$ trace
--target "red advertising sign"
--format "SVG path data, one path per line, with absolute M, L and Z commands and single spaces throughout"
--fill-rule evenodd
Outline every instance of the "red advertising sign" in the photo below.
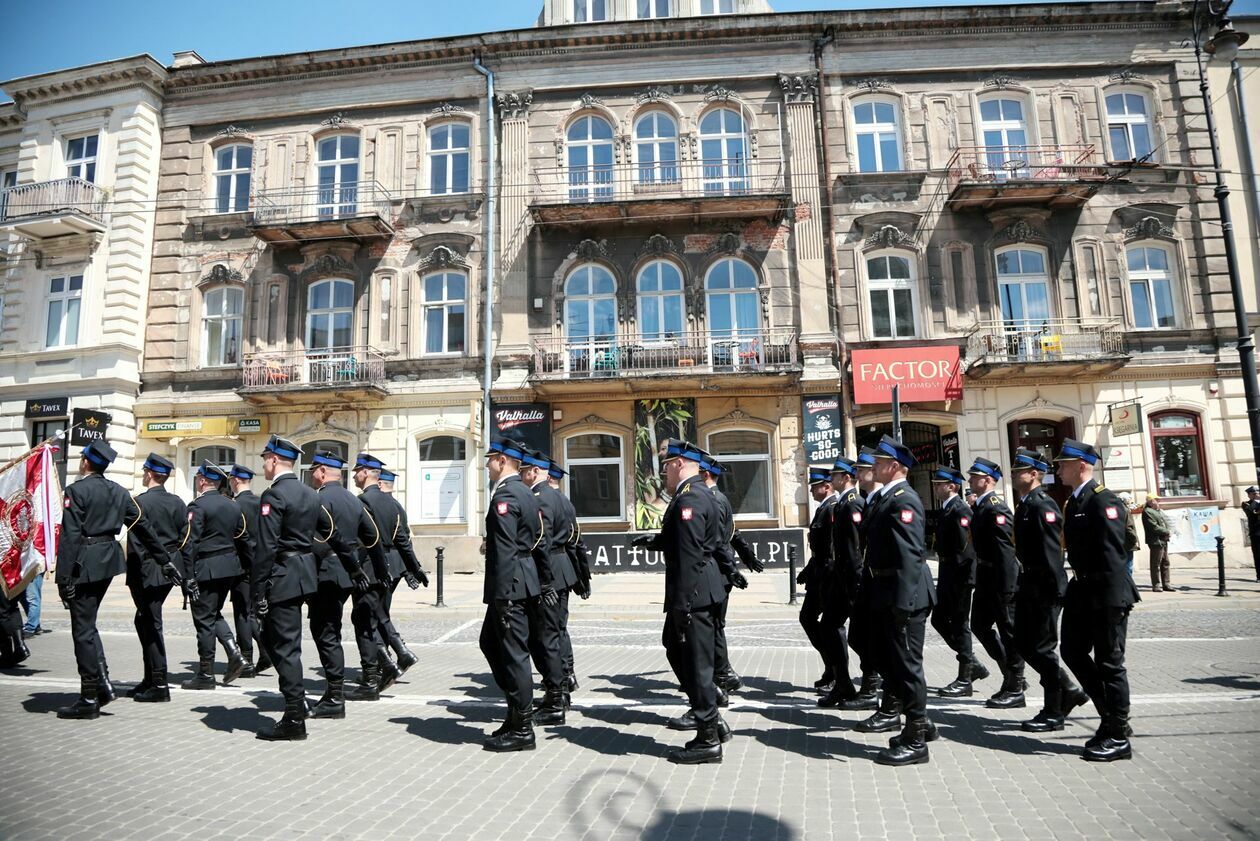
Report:
M 902 403 L 937 401 L 962 399 L 962 387 L 959 347 L 952 345 L 940 346 L 853 350 L 852 362 L 855 404 L 890 404 L 893 385 L 900 385 L 899 398 Z

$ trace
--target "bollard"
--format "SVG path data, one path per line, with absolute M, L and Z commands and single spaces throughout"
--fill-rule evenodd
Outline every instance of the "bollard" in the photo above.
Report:
M 1224 540 L 1223 536 L 1216 536 L 1216 545 L 1218 568 L 1218 591 L 1216 595 L 1220 597 L 1228 596 L 1226 585 L 1224 549 Z
M 439 545 L 436 549 L 436 607 L 444 607 L 444 547 Z
M 796 605 L 797 601 L 796 580 L 797 576 L 796 567 L 796 549 L 795 545 L 788 545 L 788 557 L 789 563 L 788 567 L 789 575 L 789 604 Z

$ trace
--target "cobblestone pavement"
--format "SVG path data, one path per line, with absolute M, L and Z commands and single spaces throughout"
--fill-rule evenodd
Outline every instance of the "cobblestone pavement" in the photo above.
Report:
M 476 643 L 474 607 L 448 612 L 412 609 L 404 630 L 422 660 L 380 703 L 351 704 L 346 721 L 310 722 L 307 742 L 275 745 L 254 740 L 253 732 L 281 709 L 273 674 L 204 693 L 175 691 L 170 705 L 138 705 L 121 698 L 96 722 L 58 721 L 53 710 L 71 700 L 77 683 L 64 610 L 49 602 L 44 625 L 54 630 L 29 641 L 34 655 L 24 668 L 0 672 L 0 755 L 8 772 L 0 794 L 0 839 L 354 839 L 747 839 L 987 838 L 1244 839 L 1260 836 L 1260 618 L 1254 585 L 1241 585 L 1237 600 L 1146 601 L 1132 617 L 1129 655 L 1136 735 L 1134 761 L 1100 766 L 1080 761 L 1079 749 L 1098 724 L 1092 710 L 1075 717 L 1064 732 L 1038 738 L 1017 729 L 1041 704 L 1034 687 L 1027 710 L 987 711 L 982 699 L 998 687 L 991 677 L 974 700 L 928 704 L 942 734 L 926 766 L 889 770 L 870 761 L 887 738 L 852 731 L 859 714 L 818 710 L 808 687 L 821 669 L 788 609 L 732 608 L 732 659 L 747 683 L 725 714 L 736 734 L 719 766 L 675 767 L 663 755 L 687 738 L 662 726 L 684 708 L 659 646 L 659 618 L 603 619 L 598 604 L 572 623 L 581 685 L 566 725 L 540 730 L 538 751 L 504 756 L 482 752 L 480 742 L 504 712 Z M 125 589 L 114 586 L 103 637 L 115 679 L 123 687 L 140 677 L 139 649 L 124 613 Z M 191 673 L 195 652 L 190 620 L 168 601 L 168 638 L 173 670 Z M 941 685 L 954 676 L 952 654 L 929 631 L 928 684 Z M 310 640 L 303 649 L 311 694 L 323 691 Z M 351 643 L 346 662 L 358 662 Z

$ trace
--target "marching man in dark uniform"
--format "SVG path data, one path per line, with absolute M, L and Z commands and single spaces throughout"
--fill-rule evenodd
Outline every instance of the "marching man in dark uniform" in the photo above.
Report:
M 542 513 L 537 499 L 520 479 L 519 470 L 524 455 L 519 444 L 504 440 L 494 440 L 487 451 L 487 470 L 493 486 L 485 521 L 486 539 L 483 601 L 487 607 L 479 642 L 497 684 L 506 696 L 508 711 L 505 723 L 483 743 L 486 750 L 497 752 L 533 750 L 536 745 L 533 723 L 533 685 L 529 648 L 529 615 L 543 591 L 533 553 L 545 537 L 542 531 Z
M 978 559 L 971 619 L 972 632 L 1001 669 L 1003 682 L 997 693 L 985 701 L 989 708 L 1020 708 L 1025 706 L 1024 662 L 1019 653 L 1014 634 L 1015 597 L 1019 579 L 1019 562 L 1016 556 L 1013 533 L 1014 525 L 1012 512 L 995 490 L 1002 477 L 1000 466 L 986 458 L 977 458 L 969 471 L 971 489 L 978 495 L 971 520 L 972 539 Z
M 379 544 L 379 529 L 360 500 L 342 485 L 342 473 L 347 463 L 334 453 L 325 451 L 312 458 L 312 480 L 317 485 L 321 505 L 327 514 L 326 532 L 321 530 L 314 551 L 319 561 L 318 588 L 308 614 L 310 630 L 323 666 L 327 683 L 325 693 L 312 709 L 312 718 L 345 718 L 344 669 L 344 654 L 341 635 L 345 602 L 352 590 L 360 597 L 369 592 L 373 580 L 366 570 L 368 558 L 362 557 L 361 549 L 366 549 L 379 575 L 385 576 L 386 563 Z M 379 686 L 382 677 L 378 663 L 369 661 L 362 664 L 361 682 L 373 687 Z
M 799 615 L 799 621 L 810 643 L 823 660 L 824 670 L 821 678 L 815 682 L 815 688 L 827 693 L 839 677 L 834 672 L 828 655 L 834 652 L 835 645 L 821 621 L 833 571 L 832 510 L 838 499 L 831 483 L 832 475 L 830 469 L 824 466 L 809 466 L 807 480 L 811 497 L 818 503 L 808 529 L 807 540 L 810 556 L 805 566 L 797 576 L 797 582 L 806 588 Z
M 758 573 L 764 571 L 764 567 L 757 558 L 752 547 L 734 526 L 734 511 L 729 499 L 718 486 L 718 478 L 724 473 L 721 464 L 708 453 L 703 453 L 704 459 L 701 465 L 701 476 L 706 486 L 714 495 L 719 505 L 722 570 L 727 579 L 726 590 L 728 598 L 723 602 L 716 631 L 715 658 L 715 684 L 722 693 L 734 692 L 742 687 L 742 680 L 731 665 L 725 630 L 730 601 L 729 596 L 732 588 L 746 589 L 747 581 L 734 564 L 737 557 L 751 572 Z
M 857 697 L 839 704 L 839 708 L 852 711 L 875 710 L 879 708 L 880 698 L 879 693 L 883 680 L 879 664 L 879 652 L 873 640 L 862 579 L 860 579 L 851 611 L 849 625 L 849 645 L 861 658 L 862 678 Z M 854 463 L 858 492 L 863 504 L 863 518 L 859 525 L 859 546 L 864 559 L 866 544 L 866 528 L 869 522 L 872 506 L 882 485 L 875 480 L 874 465 L 874 448 L 862 446 Z M 884 699 L 894 706 L 889 695 Z
M 168 556 L 179 553 L 188 535 L 189 525 L 185 503 L 177 496 L 167 491 L 165 486 L 174 469 L 173 462 L 155 453 L 150 453 L 143 465 L 142 483 L 146 490 L 137 496 L 135 503 L 147 512 L 149 528 L 168 554 L 160 557 L 150 554 L 134 532 L 128 533 L 126 582 L 136 608 L 134 623 L 141 646 L 144 666 L 143 680 L 126 694 L 139 702 L 168 702 L 170 698 L 162 611 L 164 602 L 172 587 L 172 580 L 162 570 Z
M 273 482 L 260 498 L 260 530 L 254 562 L 251 568 L 251 592 L 255 601 L 255 613 L 262 619 L 265 646 L 273 661 L 285 706 L 283 717 L 272 727 L 258 732 L 257 738 L 272 741 L 305 739 L 307 714 L 301 660 L 302 604 L 316 593 L 317 585 L 317 562 L 311 547 L 321 520 L 327 519 L 316 492 L 299 481 L 293 470 L 302 450 L 292 442 L 273 435 L 262 453 L 265 478 Z
M 245 665 L 240 677 L 251 678 L 271 667 L 271 660 L 261 640 L 261 624 L 254 612 L 254 604 L 250 589 L 251 571 L 247 568 L 232 586 L 230 596 L 237 638 Z M 260 532 L 259 523 L 261 500 L 250 490 L 250 484 L 255 475 L 254 471 L 240 464 L 233 464 L 228 472 L 232 496 L 245 516 L 248 532 L 256 541 Z M 258 643 L 258 657 L 256 666 L 254 658 L 254 643 Z
M 1260 581 L 1260 488 L 1251 486 L 1246 489 L 1248 500 L 1241 507 L 1246 517 L 1246 523 L 1257 581 Z
M 395 654 L 398 672 L 400 676 L 418 662 L 418 657 L 409 649 L 392 621 L 391 613 L 394 593 L 401 581 L 406 580 L 410 589 L 418 589 L 418 585 L 429 586 L 429 580 L 417 558 L 411 540 L 411 533 L 405 510 L 392 493 L 397 473 L 382 467 L 376 487 L 392 507 L 393 515 L 389 516 L 382 510 L 377 521 L 382 530 L 382 538 L 388 532 L 391 551 L 386 551 L 389 573 L 389 581 L 383 594 L 382 607 L 382 618 L 379 629 L 383 640 Z M 379 513 L 374 510 L 374 517 Z
M 658 542 L 666 563 L 664 610 L 666 615 L 663 637 L 669 660 L 677 663 L 697 726 L 696 736 L 682 748 L 670 752 L 669 761 L 679 764 L 721 763 L 723 742 L 729 741 L 732 732 L 719 715 L 714 674 L 716 651 L 716 630 L 722 603 L 727 596 L 717 557 L 720 547 L 720 513 L 716 498 L 704 485 L 699 473 L 704 454 L 692 444 L 672 439 L 665 444 L 662 460 L 666 489 L 672 496 L 664 515 Z
M 115 698 L 96 621 L 100 605 L 113 577 L 125 571 L 123 551 L 116 537 L 125 526 L 153 557 L 159 559 L 164 574 L 171 580 L 179 576 L 174 556 L 155 536 L 144 516 L 141 506 L 119 485 L 104 477 L 104 472 L 117 456 L 116 451 L 103 441 L 95 441 L 83 449 L 79 465 L 79 479 L 66 487 L 61 537 L 58 550 L 55 580 L 60 598 L 70 613 L 72 639 L 81 684 L 79 699 L 72 705 L 58 710 L 58 718 L 93 719 L 99 717 L 99 708 Z
M 1059 618 L 1067 585 L 1062 546 L 1063 516 L 1058 506 L 1042 487 L 1042 478 L 1051 469 L 1038 452 L 1022 448 L 1016 451 L 1011 470 L 1013 483 L 1019 500 L 1016 507 L 1014 534 L 1021 571 L 1016 599 L 1015 636 L 1020 653 L 1039 675 L 1044 692 L 1044 707 L 1032 720 L 1023 723 L 1022 729 L 1029 732 L 1049 732 L 1063 729 L 1066 715 L 1089 699 L 1061 666 L 1057 655 Z
M 970 697 L 973 693 L 973 683 L 988 676 L 988 670 L 974 658 L 970 616 L 976 572 L 976 556 L 970 527 L 972 515 L 971 509 L 958 494 L 967 482 L 960 472 L 946 466 L 937 470 L 932 479 L 936 495 L 941 504 L 935 538 L 935 547 L 939 562 L 937 586 L 937 602 L 931 617 L 932 626 L 955 653 L 959 664 L 958 678 L 936 691 L 942 697 Z
M 191 609 L 197 640 L 199 667 L 194 677 L 181 685 L 185 690 L 214 690 L 216 685 L 214 671 L 216 637 L 229 657 L 222 683 L 229 685 L 241 674 L 245 663 L 222 611 L 232 585 L 252 563 L 255 543 L 239 505 L 218 491 L 228 475 L 215 465 L 205 461 L 193 478 L 197 496 L 188 507 L 189 534 L 182 550 L 186 580 L 198 582 L 199 596 L 192 600 Z
M 562 491 L 560 482 L 567 473 L 564 468 L 552 459 L 549 464 L 548 473 L 548 484 L 559 493 L 565 510 L 567 519 L 572 525 L 572 532 L 565 548 L 578 578 L 578 583 L 573 590 L 583 601 L 591 597 L 591 571 L 588 548 L 582 539 L 580 526 L 578 522 L 576 510 L 571 501 Z M 572 692 L 578 689 L 571 643 L 565 653 L 566 690 Z
M 923 668 L 923 650 L 927 617 L 936 599 L 932 578 L 926 562 L 926 519 L 922 502 L 905 478 L 916 461 L 908 448 L 889 436 L 884 436 L 876 449 L 876 479 L 883 484 L 878 502 L 868 510 L 865 580 L 875 634 L 881 649 L 880 662 L 884 671 L 885 691 L 899 698 L 905 717 L 905 727 L 875 759 L 879 764 L 897 766 L 928 762 L 927 742 L 936 739 L 936 729 L 926 715 L 926 683 Z
M 560 496 L 546 481 L 551 459 L 538 451 L 522 448 L 521 479 L 537 499 L 543 520 L 543 536 L 536 555 L 541 580 L 545 581 L 538 611 L 531 614 L 529 634 L 532 660 L 542 678 L 545 694 L 542 703 L 535 713 L 534 721 L 541 725 L 565 724 L 565 711 L 569 706 L 568 683 L 564 663 L 566 651 L 572 651 L 567 635 L 569 592 L 579 581 L 565 546 L 573 533 Z
M 1093 446 L 1068 438 L 1056 460 L 1060 481 L 1074 489 L 1066 507 L 1064 533 L 1068 561 L 1074 576 L 1067 586 L 1062 618 L 1062 658 L 1094 704 L 1102 720 L 1098 731 L 1086 744 L 1083 759 L 1102 762 L 1132 758 L 1129 723 L 1130 693 L 1124 658 L 1129 613 L 1140 597 L 1126 566 L 1124 502 L 1092 477 L 1099 458 Z
M 849 668 L 849 642 L 846 626 L 851 620 L 859 588 L 863 561 L 860 533 L 864 516 L 865 503 L 856 486 L 856 466 L 853 460 L 841 456 L 833 464 L 831 470 L 832 486 L 836 493 L 836 501 L 831 511 L 831 535 L 833 567 L 828 590 L 824 595 L 823 624 L 829 649 L 825 656 L 835 680 L 832 690 L 818 701 L 820 707 L 837 707 L 853 701 L 859 696 L 853 686 Z

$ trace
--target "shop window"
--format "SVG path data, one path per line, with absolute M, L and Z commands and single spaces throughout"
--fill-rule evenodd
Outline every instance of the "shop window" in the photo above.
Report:
M 619 436 L 604 434 L 586 434 L 572 437 L 565 442 L 565 463 L 569 472 L 566 491 L 573 503 L 580 519 L 598 521 L 620 521 L 625 517 L 622 440 Z
M 330 452 L 345 460 L 349 459 L 349 444 L 336 440 L 315 440 L 303 446 L 301 460 L 298 466 L 299 471 L 299 477 L 303 483 L 313 486 L 311 475 L 312 471 L 311 466 L 313 458 L 317 453 Z M 347 486 L 347 478 L 349 470 L 342 470 L 341 480 L 342 486 Z
M 770 435 L 754 430 L 729 430 L 708 436 L 708 451 L 717 456 L 724 468 L 718 485 L 729 499 L 737 517 L 771 518 L 773 514 L 771 505 L 772 495 Z
M 191 452 L 188 475 L 188 485 L 190 493 L 196 495 L 195 474 L 204 461 L 208 461 L 220 467 L 228 468 L 237 461 L 236 449 L 230 447 L 215 445 L 198 447 Z
M 421 522 L 435 524 L 460 523 L 465 522 L 464 491 L 467 468 L 465 440 L 452 436 L 437 436 L 417 441 L 419 461 L 419 518 Z
M 1163 412 L 1149 416 L 1154 460 L 1157 494 L 1162 497 L 1206 497 L 1208 486 L 1200 419 L 1197 414 L 1186 412 Z

